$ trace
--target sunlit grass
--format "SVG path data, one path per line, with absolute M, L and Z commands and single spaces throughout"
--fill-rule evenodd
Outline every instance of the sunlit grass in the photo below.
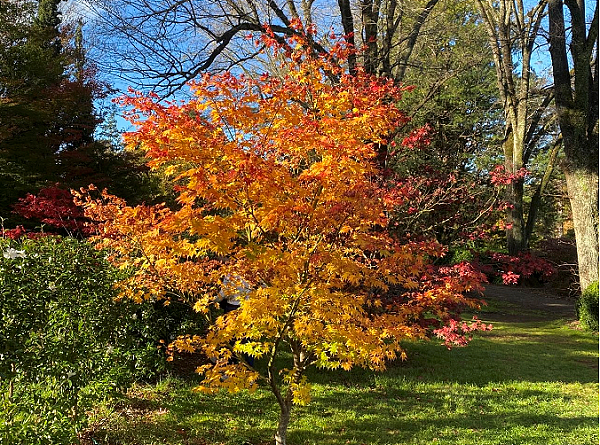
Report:
M 357 369 L 349 372 L 329 372 L 314 370 L 309 378 L 313 383 L 313 400 L 309 406 L 295 408 L 288 443 L 297 445 L 388 444 L 509 445 L 513 444 L 590 445 L 598 443 L 598 335 L 576 330 L 567 320 L 548 320 L 510 305 L 493 303 L 478 316 L 485 321 L 494 323 L 494 331 L 480 334 L 468 347 L 448 351 L 436 341 L 407 344 L 409 360 L 392 364 L 384 374 Z M 167 444 L 171 445 L 270 444 L 278 413 L 274 400 L 266 389 L 254 393 L 204 395 L 191 391 L 196 382 L 191 379 L 167 378 L 156 385 L 136 386 L 122 400 L 100 407 L 94 415 L 93 436 L 97 443 L 132 445 Z

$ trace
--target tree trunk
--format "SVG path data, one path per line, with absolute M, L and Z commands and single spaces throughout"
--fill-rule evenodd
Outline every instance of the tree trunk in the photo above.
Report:
M 549 20 L 550 52 L 553 70 L 555 97 L 559 123 L 563 139 L 565 156 L 563 167 L 567 183 L 573 218 L 577 248 L 580 285 L 582 292 L 592 282 L 598 280 L 599 268 L 598 215 L 598 69 L 597 63 L 598 9 L 597 2 L 593 22 L 586 37 L 585 1 L 569 1 L 564 3 L 569 7 L 571 22 L 571 43 L 567 45 L 565 19 L 562 0 L 550 0 L 548 11 Z M 567 52 L 568 47 L 571 53 L 573 68 L 570 68 Z M 596 50 L 595 62 L 593 55 Z
M 559 150 L 562 144 L 562 138 L 555 141 L 554 145 L 550 154 L 549 161 L 541 181 L 532 197 L 529 211 L 526 224 L 525 225 L 525 244 L 529 246 L 534 229 L 536 218 L 542 202 L 542 197 L 551 177 Z
M 526 163 L 526 148 L 529 134 L 533 132 L 538 121 L 531 117 L 540 114 L 539 110 L 533 113 L 530 108 L 531 74 L 530 64 L 532 54 L 546 6 L 546 0 L 537 0 L 529 11 L 524 10 L 522 2 L 513 2 L 509 0 L 492 1 L 476 0 L 487 32 L 496 70 L 499 95 L 505 115 L 505 139 L 503 145 L 506 173 L 517 176 Z M 510 207 L 507 212 L 507 248 L 510 255 L 517 255 L 528 247 L 523 204 L 524 185 L 523 180 L 517 177 L 507 188 L 507 200 Z
M 344 38 L 351 49 L 356 47 L 355 43 L 354 28 L 354 21 L 351 8 L 350 0 L 338 0 L 341 20 L 344 33 Z M 357 62 L 355 53 L 351 52 L 348 57 L 348 67 L 351 74 L 356 74 L 356 66 Z
M 524 191 L 523 179 L 515 179 L 506 187 L 506 198 L 509 205 L 506 216 L 507 220 L 506 238 L 507 240 L 507 248 L 509 255 L 516 256 L 522 251 L 526 249 L 525 224 L 523 201 Z M 505 158 L 505 169 L 506 173 L 516 175 L 523 166 L 522 156 L 523 150 L 523 145 L 522 140 L 519 136 L 521 133 L 510 127 L 507 131 L 507 137 L 503 145 L 503 151 Z M 525 126 L 521 126 L 517 128 L 522 130 Z M 514 122 L 518 119 L 513 118 Z
M 287 432 L 290 420 L 292 406 L 291 397 L 286 398 L 284 405 L 280 405 L 280 414 L 278 426 L 275 435 L 275 441 L 276 445 L 286 445 L 287 436 Z
M 362 0 L 361 5 L 361 9 L 362 23 L 364 31 L 365 48 L 364 55 L 364 67 L 366 72 L 372 74 L 376 74 L 378 66 L 378 20 L 379 18 L 378 3 L 371 0 Z
M 509 255 L 516 256 L 522 251 L 526 249 L 525 225 L 523 205 L 523 196 L 524 192 L 523 185 L 523 180 L 517 180 L 508 185 L 508 201 L 511 207 L 508 211 L 507 217 L 507 222 L 511 225 L 506 229 L 507 239 L 507 247 Z
M 577 249 L 580 287 L 582 292 L 593 282 L 598 280 L 599 273 L 598 260 L 598 252 L 599 248 L 598 237 L 598 171 L 579 169 L 572 171 L 566 168 L 565 173 L 572 213 Z
M 399 56 L 398 70 L 393 77 L 396 82 L 401 82 L 404 78 L 408 64 L 420 33 L 422 27 L 433 9 L 439 2 L 439 0 L 429 0 L 417 17 L 408 36 L 405 41 L 406 41 L 404 48 Z M 392 73 L 384 73 L 389 76 Z

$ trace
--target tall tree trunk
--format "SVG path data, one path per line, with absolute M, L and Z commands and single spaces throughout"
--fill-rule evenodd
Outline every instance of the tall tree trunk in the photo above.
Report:
M 351 7 L 350 0 L 338 0 L 341 20 L 344 33 L 344 38 L 349 46 L 351 48 L 355 48 L 354 23 Z M 351 52 L 348 57 L 348 65 L 350 73 L 355 74 L 356 70 L 356 64 L 357 62 L 355 53 Z
M 507 248 L 510 255 L 515 255 L 528 247 L 523 203 L 524 187 L 523 181 L 519 176 L 520 170 L 525 167 L 528 136 L 533 131 L 537 121 L 531 118 L 534 114 L 530 108 L 531 74 L 530 64 L 534 46 L 545 11 L 547 0 L 539 0 L 527 13 L 523 7 L 523 3 L 504 0 L 496 2 L 476 0 L 487 31 L 497 76 L 498 89 L 505 115 L 505 138 L 503 146 L 506 173 L 511 174 L 518 178 L 507 187 L 507 199 L 510 206 L 507 213 Z M 513 56 L 518 60 L 518 64 L 513 63 Z M 519 65 L 519 75 L 514 75 Z
M 571 41 L 569 45 L 573 63 L 572 71 L 568 62 L 563 2 L 559 0 L 549 0 L 549 18 L 550 50 L 554 77 L 554 86 L 559 123 L 563 139 L 565 158 L 562 166 L 566 177 L 573 218 L 577 246 L 580 286 L 583 291 L 591 282 L 598 280 L 599 270 L 598 213 L 598 77 L 598 6 L 597 2 L 593 21 L 586 36 L 585 5 L 584 0 L 566 0 L 565 4 L 569 8 L 571 20 Z M 596 51 L 595 62 L 593 57 L 594 47 Z
M 365 42 L 366 48 L 364 54 L 364 67 L 366 72 L 372 74 L 376 74 L 378 66 L 378 36 L 379 2 L 371 0 L 362 0 L 361 5 L 361 13 L 364 32 L 363 38 Z
M 525 232 L 525 224 L 523 200 L 524 194 L 524 184 L 522 179 L 518 179 L 508 184 L 506 191 L 506 199 L 509 205 L 506 216 L 507 222 L 506 234 L 507 248 L 509 254 L 515 256 L 527 248 Z M 508 134 L 503 146 L 503 151 L 505 158 L 505 169 L 507 173 L 515 175 L 523 166 L 523 145 L 522 138 L 519 137 L 520 131 L 514 132 L 511 125 L 508 131 Z M 512 121 L 518 121 L 514 117 Z
M 525 231 L 526 245 L 529 245 L 532 236 L 537 215 L 542 203 L 542 197 L 551 177 L 555 164 L 558 153 L 562 144 L 562 137 L 554 142 L 554 145 L 551 152 L 545 172 L 531 200 L 531 203 L 525 227 Z
M 572 212 L 577 249 L 579 277 L 581 291 L 585 290 L 591 283 L 598 280 L 599 272 L 598 262 L 599 258 L 598 253 L 599 248 L 598 237 L 598 171 L 584 168 L 571 168 L 567 165 L 564 169 Z
M 439 2 L 439 0 L 429 0 L 417 17 L 408 36 L 405 41 L 405 45 L 399 57 L 398 69 L 395 75 L 391 76 L 391 73 L 383 73 L 389 77 L 392 77 L 395 81 L 400 82 L 404 79 L 410 58 L 414 49 L 422 27 L 433 9 Z

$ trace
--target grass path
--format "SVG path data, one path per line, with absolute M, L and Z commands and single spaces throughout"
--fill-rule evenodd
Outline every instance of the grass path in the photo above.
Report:
M 358 369 L 350 372 L 312 372 L 308 379 L 314 382 L 312 404 L 295 410 L 288 441 L 294 445 L 391 444 L 506 445 L 598 445 L 598 335 L 578 331 L 572 321 L 557 315 L 490 297 L 490 305 L 478 315 L 483 321 L 494 323 L 494 330 L 480 334 L 468 347 L 448 351 L 436 341 L 407 344 L 408 361 L 392 364 L 387 372 L 380 374 Z M 168 378 L 157 384 L 135 387 L 123 399 L 97 409 L 89 436 L 102 445 L 142 445 L 157 444 L 180 445 L 264 445 L 270 443 L 277 417 L 276 407 L 270 393 L 263 389 L 252 395 L 246 394 L 206 396 L 192 392 L 194 379 Z

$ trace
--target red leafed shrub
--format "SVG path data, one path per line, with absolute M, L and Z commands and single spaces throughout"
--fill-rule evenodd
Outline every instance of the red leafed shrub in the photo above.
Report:
M 13 229 L 2 229 L 1 232 L 1 236 L 5 238 L 9 238 L 10 239 L 15 240 L 27 235 L 28 233 L 26 229 L 22 226 L 20 225 Z
M 493 328 L 492 324 L 487 325 L 483 323 L 474 316 L 472 321 L 469 325 L 467 322 L 454 320 L 455 319 L 450 320 L 448 324 L 439 329 L 433 330 L 436 336 L 444 340 L 444 344 L 449 350 L 454 346 L 460 346 L 458 347 L 466 346 L 472 338 L 471 334 L 475 331 L 489 331 Z
M 535 256 L 527 252 L 517 256 L 511 256 L 500 253 L 492 253 L 491 257 L 497 266 L 498 273 L 502 277 L 504 284 L 517 284 L 519 279 L 530 278 L 535 275 L 542 279 L 550 277 L 555 271 L 551 263 L 541 258 Z
M 25 198 L 21 198 L 14 208 L 16 213 L 28 219 L 34 219 L 48 226 L 52 229 L 65 230 L 71 234 L 82 235 L 88 235 L 90 230 L 85 226 L 88 220 L 83 214 L 83 210 L 73 202 L 73 197 L 69 190 L 63 189 L 56 186 L 41 189 L 37 195 L 28 194 Z M 24 228 L 13 229 L 15 235 L 21 236 L 25 234 Z M 10 236 L 5 233 L 5 236 Z
M 487 275 L 489 282 L 500 277 L 504 285 L 510 285 L 523 284 L 524 280 L 532 279 L 540 282 L 547 281 L 555 272 L 555 267 L 548 261 L 526 251 L 518 256 L 511 256 L 507 254 L 496 252 L 487 252 L 487 254 L 477 256 L 471 263 L 475 269 Z
M 420 239 L 435 239 L 443 245 L 491 240 L 504 230 L 501 221 L 506 206 L 501 197 L 502 187 L 490 187 L 491 180 L 487 177 L 463 171 L 442 169 L 421 164 L 418 170 L 399 173 L 388 180 L 391 193 L 386 198 L 395 205 L 392 227 L 397 234 L 409 234 Z
M 489 327 L 480 323 L 475 323 L 466 328 L 462 329 L 461 312 L 469 307 L 479 308 L 488 304 L 483 300 L 477 299 L 475 295 L 481 295 L 484 289 L 483 284 L 487 282 L 487 276 L 470 262 L 465 261 L 451 266 L 443 266 L 429 265 L 426 270 L 419 278 L 419 282 L 413 292 L 406 289 L 392 287 L 383 299 L 384 307 L 391 307 L 399 303 L 412 308 L 412 313 L 415 320 L 431 337 L 435 336 L 446 339 L 445 345 L 449 348 L 453 346 L 466 346 L 472 338 L 472 332 L 479 330 L 491 330 L 491 324 Z M 442 308 L 436 308 L 435 304 Z

